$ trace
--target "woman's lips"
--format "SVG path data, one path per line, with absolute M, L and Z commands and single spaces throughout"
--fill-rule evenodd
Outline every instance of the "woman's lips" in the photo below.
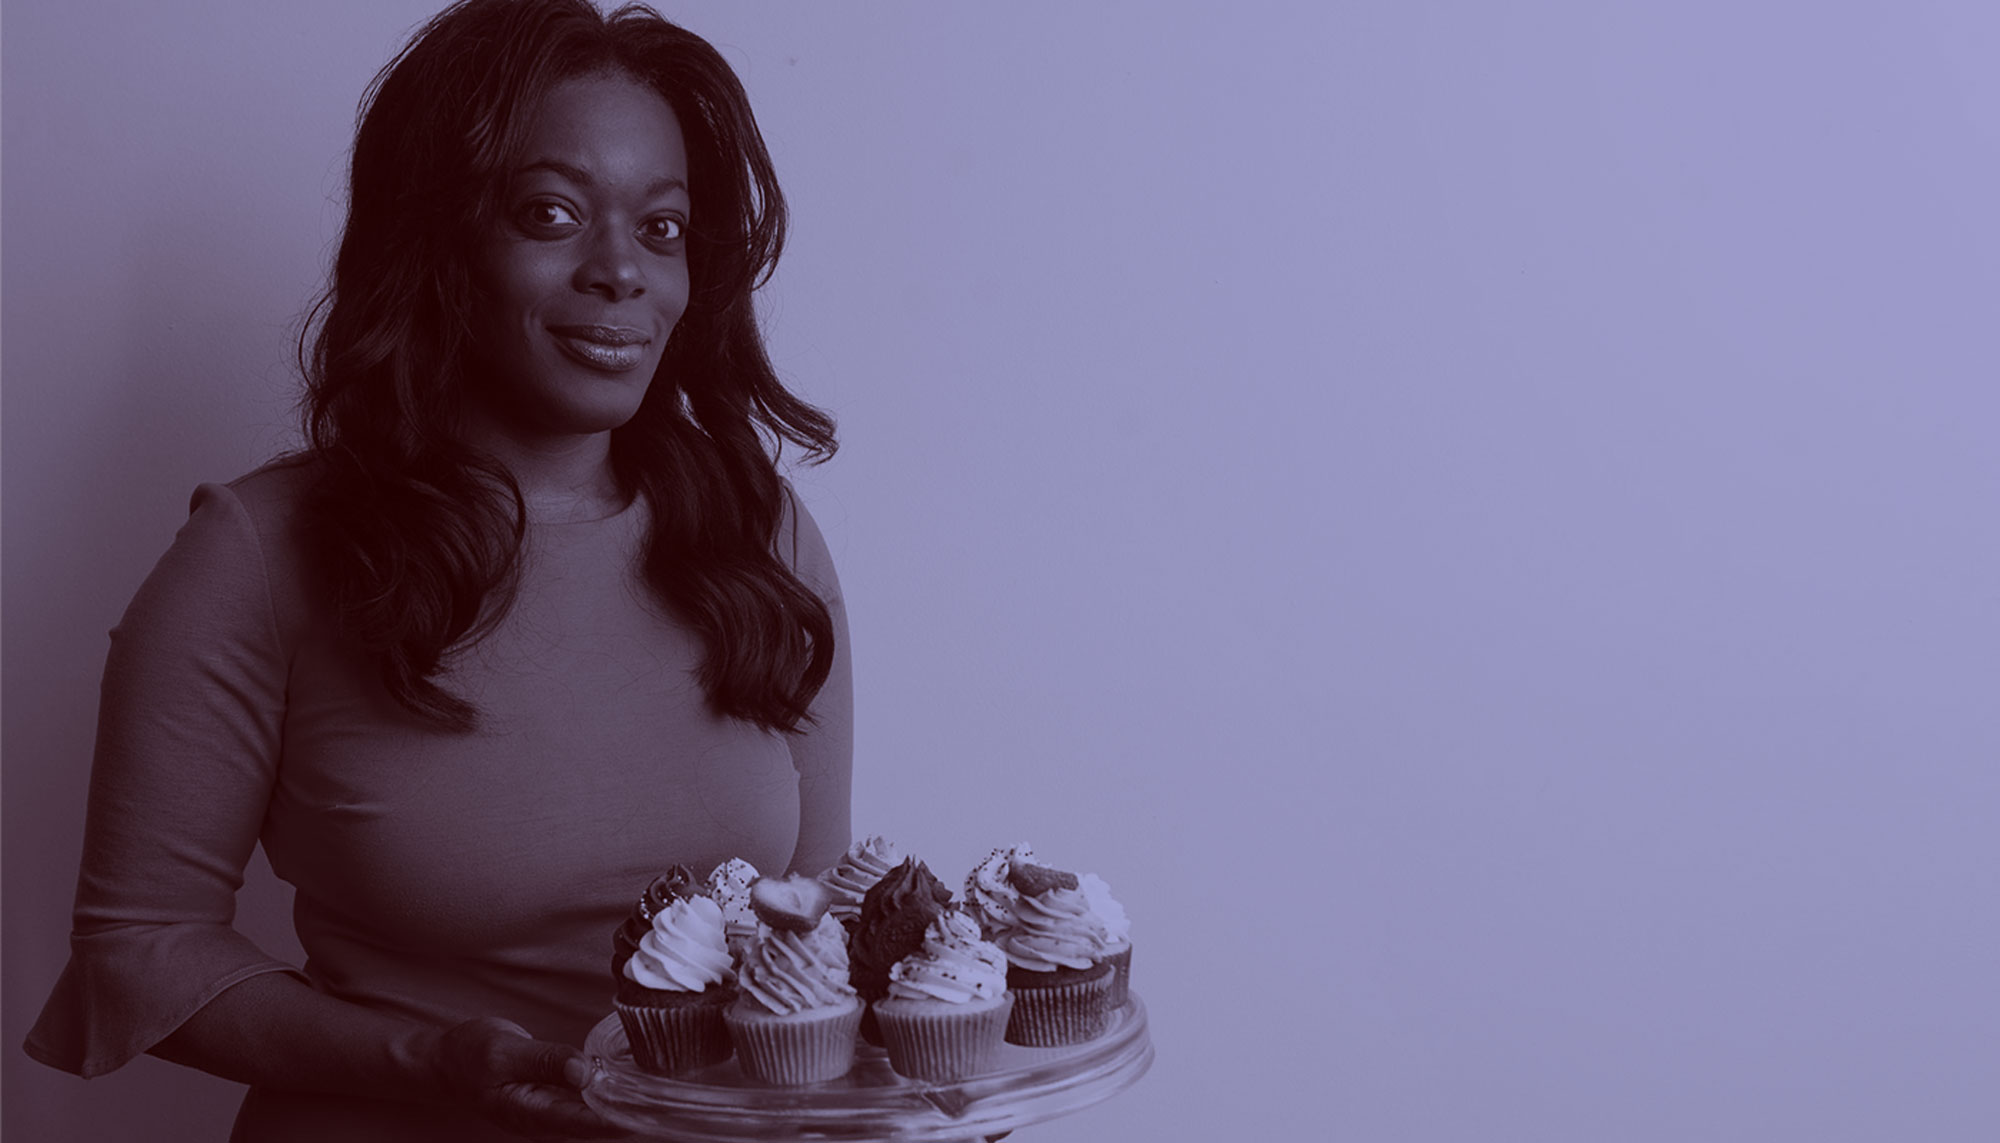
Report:
M 609 372 L 624 372 L 636 368 L 644 361 L 651 338 L 645 332 L 631 328 L 588 325 L 549 326 L 559 347 L 569 356 L 587 366 Z

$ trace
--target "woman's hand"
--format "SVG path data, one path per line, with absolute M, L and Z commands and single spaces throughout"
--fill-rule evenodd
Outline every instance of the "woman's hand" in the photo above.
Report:
M 519 1025 L 499 1017 L 483 1017 L 463 1022 L 443 1031 L 434 1048 L 438 1082 L 453 1101 L 469 1104 L 493 1121 L 530 1138 L 604 1138 L 625 1135 L 623 1130 L 609 1123 L 582 1101 L 579 1093 L 592 1076 L 589 1060 L 574 1047 L 534 1039 Z
M 532 1139 L 606 1139 L 625 1134 L 586 1106 L 579 1093 L 591 1078 L 591 1062 L 573 1046 L 535 1040 L 518 1023 L 490 1016 L 444 1028 L 330 997 L 292 974 L 263 973 L 226 988 L 152 1049 L 156 1055 L 239 1083 L 285 1091 L 453 1107 L 471 1111 Z

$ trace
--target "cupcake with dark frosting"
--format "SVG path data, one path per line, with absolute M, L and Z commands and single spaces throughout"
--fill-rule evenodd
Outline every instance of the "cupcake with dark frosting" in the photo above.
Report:
M 950 891 L 916 858 L 908 858 L 885 875 L 864 897 L 860 914 L 850 941 L 850 981 L 865 1004 L 886 996 L 892 967 L 922 947 L 926 930 L 951 901 Z M 864 1016 L 861 1033 L 870 1043 L 881 1043 L 873 1020 Z

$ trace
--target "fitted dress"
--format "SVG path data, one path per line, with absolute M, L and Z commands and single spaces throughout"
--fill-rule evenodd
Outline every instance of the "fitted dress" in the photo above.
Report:
M 300 507 L 310 463 L 284 463 L 195 491 L 189 520 L 111 634 L 69 961 L 25 1047 L 39 1061 L 86 1076 L 105 1073 L 152 1047 L 223 989 L 261 972 L 293 972 L 332 997 L 445 1025 L 485 1014 L 513 1019 L 538 1038 L 576 1045 L 611 1010 L 610 937 L 648 881 L 674 862 L 703 873 L 736 856 L 767 872 L 820 870 L 848 846 L 852 742 L 851 678 L 842 599 L 824 539 L 789 487 L 775 550 L 833 612 L 837 657 L 807 733 L 790 737 L 712 712 L 697 680 L 701 641 L 647 591 L 635 570 L 650 516 L 643 497 L 601 521 L 530 525 L 516 602 L 489 636 L 454 655 L 440 681 L 480 709 L 478 729 L 456 734 L 429 726 L 394 702 L 360 649 L 337 629 L 309 565 Z M 252 1089 L 237 1124 L 237 1139 L 512 1139 L 454 1110 Z M 230 926 L 244 866 L 260 841 L 276 873 L 295 888 L 294 924 L 307 962 L 293 966 L 270 957 Z

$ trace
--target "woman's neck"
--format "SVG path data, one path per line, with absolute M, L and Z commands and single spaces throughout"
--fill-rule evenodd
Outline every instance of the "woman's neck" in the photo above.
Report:
M 468 441 L 503 464 L 518 485 L 531 523 L 567 523 L 602 519 L 621 510 L 628 500 L 610 465 L 610 434 L 554 435 L 532 438 L 497 430 L 497 426 L 473 424 L 467 434 Z

